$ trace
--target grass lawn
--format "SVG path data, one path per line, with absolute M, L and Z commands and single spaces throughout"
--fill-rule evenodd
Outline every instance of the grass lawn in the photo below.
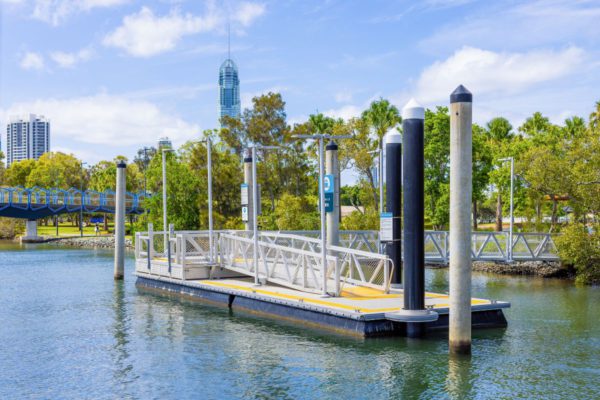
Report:
M 71 237 L 80 235 L 79 227 L 74 226 L 70 223 L 60 223 L 58 230 L 58 237 Z M 52 236 L 56 237 L 56 226 L 52 225 L 45 226 L 38 223 L 38 235 L 52 237 Z M 84 227 L 83 232 L 84 236 L 95 236 L 95 225 L 88 225 Z M 114 231 L 113 224 L 108 224 L 109 231 L 103 231 L 103 224 L 99 224 L 100 231 L 99 234 L 101 236 L 108 235 L 112 235 Z

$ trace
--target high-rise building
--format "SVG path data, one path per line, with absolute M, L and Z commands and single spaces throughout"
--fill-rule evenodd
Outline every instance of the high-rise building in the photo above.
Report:
M 236 64 L 228 57 L 222 64 L 220 68 L 219 75 L 220 103 L 220 118 L 227 115 L 228 117 L 239 118 L 241 111 L 241 106 L 238 70 Z
M 11 165 L 12 163 L 26 159 L 37 159 L 43 154 L 50 151 L 50 122 L 43 116 L 39 116 L 31 113 L 28 118 L 18 118 L 14 117 L 10 119 L 7 125 L 7 167 Z

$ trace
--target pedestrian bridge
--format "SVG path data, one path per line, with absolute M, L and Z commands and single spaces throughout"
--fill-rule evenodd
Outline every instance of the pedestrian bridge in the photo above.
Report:
M 110 190 L 99 192 L 91 190 L 82 191 L 73 187 L 67 190 L 57 189 L 48 189 L 37 187 L 30 188 L 18 187 L 1 187 L 0 192 L 0 216 L 33 220 L 42 218 L 57 214 L 83 212 L 92 213 L 96 212 L 105 213 L 115 213 L 116 192 Z M 146 196 L 142 193 L 135 194 L 126 192 L 126 213 L 133 214 L 139 214 L 143 213 L 142 203 Z

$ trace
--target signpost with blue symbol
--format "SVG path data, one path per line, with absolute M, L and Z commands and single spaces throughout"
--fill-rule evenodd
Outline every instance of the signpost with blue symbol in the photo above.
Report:
M 334 208 L 334 190 L 335 186 L 334 175 L 328 174 L 324 176 L 324 192 L 325 212 L 333 212 Z

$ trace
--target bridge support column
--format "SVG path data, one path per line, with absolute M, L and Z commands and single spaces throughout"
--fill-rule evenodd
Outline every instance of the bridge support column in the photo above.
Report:
M 450 226 L 449 249 L 450 253 L 449 272 L 449 350 L 451 354 L 471 354 L 471 269 L 472 265 L 471 252 L 471 220 L 470 207 L 472 198 L 472 94 L 461 85 L 450 95 Z
M 43 242 L 44 238 L 38 235 L 37 228 L 37 220 L 26 220 L 26 230 L 25 235 L 20 238 L 21 243 L 36 243 Z
M 424 274 L 425 263 L 424 256 L 424 108 L 413 99 L 405 105 L 402 111 L 403 125 L 403 150 L 404 224 L 404 308 L 414 314 L 422 313 L 427 314 L 425 307 Z M 407 322 L 407 337 L 419 337 L 424 335 L 425 328 L 423 323 L 415 322 Z
M 251 192 L 253 187 L 252 174 L 252 153 L 246 148 L 246 153 L 244 157 L 244 182 L 247 186 L 248 190 L 247 221 L 245 221 L 245 231 L 251 231 L 254 229 L 253 222 L 253 197 Z
M 402 276 L 401 231 L 402 227 L 401 223 L 402 205 L 401 195 L 402 179 L 402 136 L 398 131 L 394 130 L 389 132 L 385 137 L 386 171 L 386 211 L 392 214 L 392 241 L 386 244 L 386 253 L 393 263 L 393 267 L 391 279 L 391 288 L 402 288 Z
M 125 239 L 125 208 L 126 168 L 126 164 L 123 160 L 117 161 L 116 192 L 115 217 L 115 242 L 114 265 L 114 280 L 122 280 L 124 276 L 124 261 Z
M 338 246 L 339 244 L 340 203 L 340 176 L 338 156 L 338 147 L 336 143 L 332 141 L 326 147 L 326 174 L 334 176 L 334 185 L 333 208 L 333 212 L 328 212 L 326 216 L 327 234 L 327 246 Z

